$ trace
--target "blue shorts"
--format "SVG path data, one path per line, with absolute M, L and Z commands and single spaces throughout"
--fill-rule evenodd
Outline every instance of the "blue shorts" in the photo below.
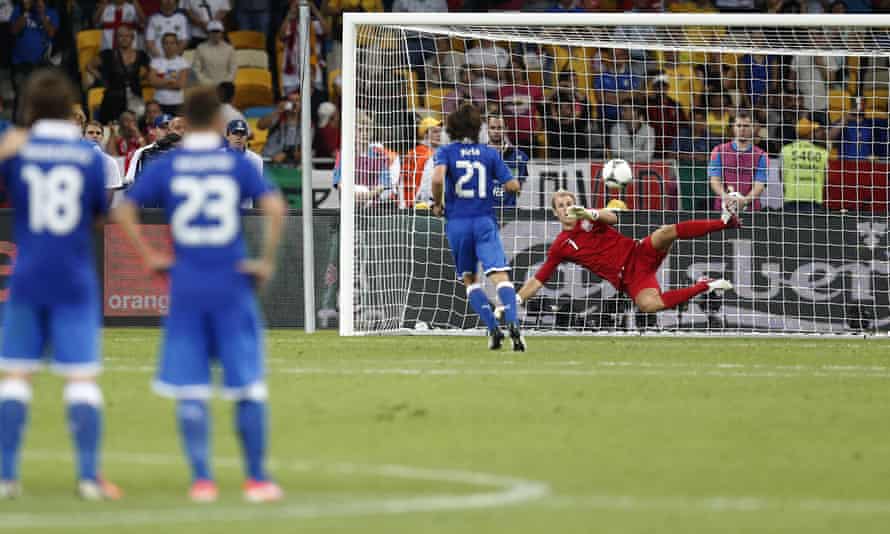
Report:
M 45 354 L 51 356 L 51 367 L 55 372 L 67 376 L 94 376 L 101 370 L 100 345 L 101 310 L 97 299 L 89 299 L 83 302 L 39 305 L 22 302 L 12 294 L 3 311 L 3 332 L 0 359 L 0 369 L 8 371 L 36 371 L 42 367 Z
M 153 387 L 158 394 L 175 398 L 204 399 L 211 397 L 211 366 L 216 359 L 222 367 L 223 397 L 234 399 L 266 400 L 266 392 L 263 350 L 263 325 L 254 294 L 247 293 L 233 302 L 224 305 L 212 306 L 177 301 L 176 296 L 172 298 L 168 316 L 165 322 L 163 346 L 157 375 Z
M 476 274 L 478 263 L 482 264 L 483 272 L 487 275 L 493 272 L 510 270 L 504 251 L 496 221 L 492 217 L 481 216 L 448 220 L 446 226 L 446 232 L 455 263 L 455 269 L 459 279 L 468 274 Z

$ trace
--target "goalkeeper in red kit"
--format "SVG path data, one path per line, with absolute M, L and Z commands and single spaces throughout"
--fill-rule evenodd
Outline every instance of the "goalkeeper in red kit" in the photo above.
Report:
M 676 239 L 692 238 L 727 229 L 740 227 L 734 204 L 728 203 L 720 219 L 686 221 L 661 227 L 650 235 L 639 241 L 623 235 L 612 226 L 619 220 L 611 210 L 589 210 L 577 205 L 575 195 L 566 191 L 557 191 L 552 198 L 552 207 L 563 228 L 549 248 L 546 261 L 534 276 L 526 282 L 517 294 L 518 303 L 525 302 L 541 288 L 561 263 L 570 262 L 580 265 L 611 283 L 614 287 L 630 296 L 641 312 L 650 313 L 674 307 L 704 292 L 733 289 L 728 280 L 702 278 L 694 286 L 662 292 L 656 276 L 657 271 Z

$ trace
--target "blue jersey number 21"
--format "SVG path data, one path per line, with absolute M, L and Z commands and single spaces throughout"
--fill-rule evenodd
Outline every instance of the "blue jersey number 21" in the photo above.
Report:
M 479 161 L 457 160 L 455 164 L 457 168 L 463 170 L 464 174 L 458 179 L 455 185 L 455 189 L 456 195 L 460 198 L 477 198 L 476 190 L 472 189 L 467 189 L 466 187 L 475 174 L 478 178 L 477 182 L 478 194 L 478 198 L 486 198 L 487 194 L 486 179 L 486 169 L 483 163 Z

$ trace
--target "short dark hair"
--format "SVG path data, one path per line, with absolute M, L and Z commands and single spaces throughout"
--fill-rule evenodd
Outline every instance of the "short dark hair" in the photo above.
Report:
M 77 91 L 68 77 L 58 69 L 44 68 L 33 72 L 26 81 L 22 103 L 22 117 L 25 125 L 30 126 L 36 121 L 44 119 L 51 119 L 66 120 L 72 118 L 72 110 L 78 101 Z
M 200 128 L 205 128 L 213 125 L 214 120 L 220 109 L 221 105 L 216 86 L 197 86 L 189 90 L 186 93 L 183 107 L 184 115 L 190 126 Z
M 88 120 L 84 125 L 84 132 L 86 132 L 87 127 L 92 126 L 98 127 L 99 129 L 104 131 L 104 127 L 102 123 L 100 121 L 96 120 Z
M 746 110 L 739 110 L 734 114 L 732 123 L 733 127 L 740 119 L 747 119 L 753 123 L 753 116 L 751 112 Z
M 459 108 L 447 116 L 447 133 L 452 140 L 458 141 L 464 139 L 470 139 L 478 143 L 479 133 L 481 126 L 481 115 L 478 109 L 474 106 L 470 104 L 464 104 Z
M 234 97 L 235 93 L 235 85 L 231 82 L 221 82 L 217 87 L 218 93 L 220 100 L 224 103 L 231 103 Z
M 163 42 L 167 37 L 171 36 L 177 40 L 178 43 L 179 41 L 179 37 L 177 33 L 173 32 L 167 32 L 162 35 L 162 41 L 161 39 L 162 44 Z

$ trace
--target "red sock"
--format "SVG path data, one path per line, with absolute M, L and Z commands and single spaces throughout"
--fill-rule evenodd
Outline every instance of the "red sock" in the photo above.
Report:
M 662 294 L 661 297 L 666 309 L 672 308 L 691 299 L 699 294 L 708 290 L 708 283 L 703 281 L 691 286 L 684 288 L 669 291 Z
M 682 239 L 699 237 L 713 232 L 722 230 L 728 227 L 719 219 L 713 220 L 693 220 L 680 222 L 675 225 L 678 238 Z

